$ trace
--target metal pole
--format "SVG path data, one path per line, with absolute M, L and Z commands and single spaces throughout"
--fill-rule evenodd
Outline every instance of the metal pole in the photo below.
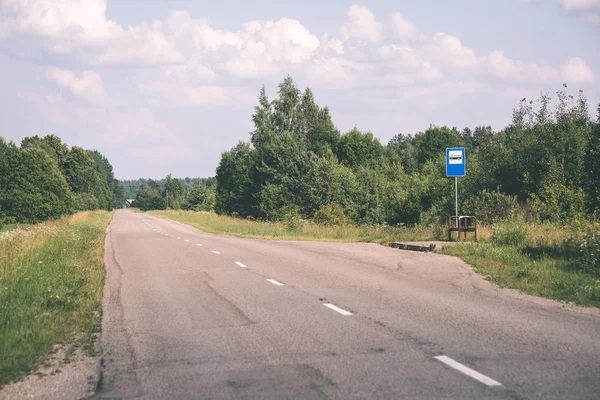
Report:
M 458 205 L 458 193 L 457 178 L 455 175 L 455 202 L 456 214 L 454 214 L 458 217 L 456 218 L 457 224 L 457 228 L 459 228 L 460 220 L 459 222 Z M 460 232 L 461 231 L 457 230 L 457 240 L 460 240 Z

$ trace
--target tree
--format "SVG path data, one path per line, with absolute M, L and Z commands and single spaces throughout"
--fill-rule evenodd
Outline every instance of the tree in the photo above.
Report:
M 186 199 L 186 202 L 183 207 L 184 209 L 198 211 L 213 211 L 215 204 L 215 192 L 214 188 L 210 188 L 206 186 L 199 182 L 196 182 L 192 184 L 189 194 Z
M 371 132 L 363 133 L 355 128 L 340 137 L 336 152 L 341 164 L 355 170 L 362 166 L 375 167 L 383 163 L 384 158 L 384 149 L 379 140 L 375 138 Z
M 170 173 L 166 178 L 165 186 L 163 192 L 163 197 L 168 198 L 169 204 L 172 208 L 176 209 L 180 207 L 180 202 L 184 194 L 184 185 L 182 181 L 173 177 Z
M 585 155 L 585 166 L 584 170 L 586 171 L 584 180 L 588 206 L 588 210 L 596 213 L 600 211 L 600 103 L 597 109 L 597 120 L 593 127 L 590 137 L 590 142 Z
M 51 218 L 58 218 L 73 211 L 73 195 L 58 166 L 57 161 L 41 148 L 37 146 L 33 146 L 22 149 L 13 144 L 6 145 L 2 140 L 2 153 L 4 160 L 1 165 L 0 198 L 0 207 L 5 218 L 9 218 L 15 222 L 22 223 L 35 223 Z
M 240 142 L 231 150 L 223 153 L 216 172 L 217 187 L 216 192 L 216 204 L 215 208 L 218 213 L 231 214 L 236 213 L 243 216 L 253 215 L 252 211 L 255 203 L 253 196 L 253 186 L 252 171 L 255 167 L 252 150 L 247 143 Z
M 144 211 L 153 210 L 162 210 L 166 208 L 166 204 L 165 200 L 162 196 L 157 186 L 149 183 L 144 183 L 140 188 L 133 205 L 139 208 Z

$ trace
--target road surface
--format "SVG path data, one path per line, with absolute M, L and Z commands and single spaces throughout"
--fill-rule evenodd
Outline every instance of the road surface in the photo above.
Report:
M 561 308 L 549 301 L 536 303 L 498 289 L 476 275 L 456 258 L 397 250 L 373 244 L 347 244 L 253 240 L 204 233 L 186 225 L 161 218 L 118 210 L 108 232 L 106 246 L 107 276 L 104 299 L 102 348 L 103 368 L 97 399 L 106 399 L 478 399 L 598 399 L 600 391 L 600 317 Z

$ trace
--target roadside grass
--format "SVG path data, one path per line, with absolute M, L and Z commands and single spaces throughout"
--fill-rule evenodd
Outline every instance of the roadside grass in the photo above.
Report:
M 105 231 L 112 217 L 113 212 L 97 211 L 76 214 L 57 221 L 28 226 L 0 234 L 0 388 L 12 381 L 16 381 L 34 371 L 47 360 L 58 345 L 77 347 L 93 355 L 95 338 L 101 327 L 101 316 L 102 288 L 105 274 L 103 256 Z
M 484 236 L 479 244 L 466 243 L 443 247 L 440 253 L 456 256 L 474 267 L 475 271 L 501 287 L 516 289 L 525 293 L 557 300 L 574 303 L 578 305 L 600 307 L 600 270 L 582 258 L 582 250 L 581 241 L 585 231 L 590 229 L 591 225 L 583 226 L 576 224 L 570 227 L 548 224 L 526 224 L 518 222 L 497 224 L 488 236 Z
M 284 240 L 300 240 L 346 242 L 373 242 L 383 244 L 388 244 L 394 241 L 410 241 L 435 240 L 448 235 L 443 228 L 417 226 L 409 228 L 401 227 L 357 225 L 330 225 L 320 224 L 308 221 L 270 222 L 252 220 L 219 215 L 211 212 L 200 212 L 177 210 L 164 210 L 160 211 L 149 211 L 150 214 L 167 218 L 187 224 L 209 233 L 225 234 L 239 237 Z

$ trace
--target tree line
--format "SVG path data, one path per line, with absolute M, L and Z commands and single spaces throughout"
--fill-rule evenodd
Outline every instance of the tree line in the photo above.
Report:
M 76 146 L 69 148 L 57 135 L 48 135 L 43 137 L 33 136 L 24 138 L 19 146 L 0 137 L 0 225 L 11 223 L 35 223 L 50 219 L 57 219 L 64 215 L 79 211 L 103 209 L 109 210 L 124 205 L 123 189 L 114 177 L 112 166 L 106 157 L 96 150 L 89 150 Z
M 459 179 L 460 215 L 477 215 L 486 224 L 520 215 L 530 221 L 564 222 L 595 215 L 600 207 L 600 105 L 597 120 L 592 120 L 586 97 L 580 90 L 577 96 L 569 95 L 564 87 L 557 91 L 554 100 L 547 93 L 535 100 L 522 99 L 513 112 L 511 124 L 498 132 L 488 126 L 460 129 L 434 125 L 417 134 L 397 134 L 384 146 L 372 133 L 353 129 L 343 134 L 334 126 L 328 108 L 317 105 L 310 89 L 300 90 L 289 75 L 279 86 L 277 97 L 270 102 L 263 86 L 253 115 L 254 129 L 248 142 L 240 142 L 230 150 L 223 153 L 216 174 L 215 212 L 265 220 L 280 220 L 298 218 L 337 223 L 344 222 L 397 225 L 430 224 L 442 222 L 455 213 L 453 178 L 445 177 L 445 147 L 465 147 L 467 155 L 467 176 Z
M 146 178 L 140 178 L 138 179 L 129 179 L 119 180 L 119 184 L 123 187 L 124 195 L 126 199 L 135 199 L 141 188 L 145 184 L 157 184 L 159 191 L 163 192 L 168 178 L 158 179 L 157 180 Z M 184 193 L 189 193 L 192 187 L 195 183 L 199 182 L 208 187 L 216 186 L 216 182 L 215 178 L 194 178 L 187 177 L 183 178 L 176 178 L 181 181 L 184 187 Z
M 146 179 L 142 179 L 130 181 L 121 181 L 121 185 L 132 194 L 137 184 L 141 183 L 135 194 L 135 200 L 132 205 L 145 211 L 150 210 L 179 209 L 198 211 L 214 211 L 216 178 L 173 178 L 170 173 L 166 178 L 160 180 Z

